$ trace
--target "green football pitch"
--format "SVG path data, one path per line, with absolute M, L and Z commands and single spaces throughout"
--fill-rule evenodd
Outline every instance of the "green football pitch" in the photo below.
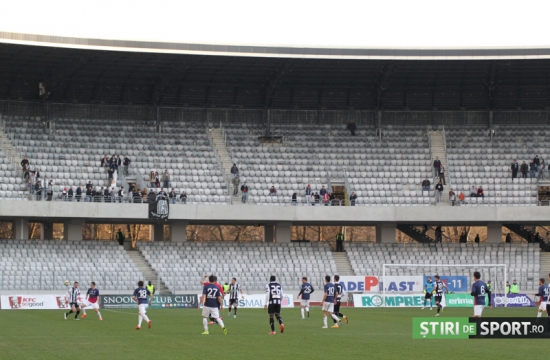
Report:
M 286 328 L 284 334 L 270 335 L 268 316 L 265 311 L 258 309 L 240 309 L 236 320 L 222 312 L 229 335 L 224 336 L 219 326 L 210 325 L 210 335 L 200 335 L 203 331 L 200 311 L 196 309 L 149 309 L 148 314 L 152 321 L 152 329 L 147 329 L 146 325 L 136 332 L 137 310 L 102 310 L 103 321 L 99 321 L 94 311 L 88 311 L 88 318 L 75 322 L 73 316 L 64 321 L 62 311 L 34 310 L 13 310 L 0 311 L 0 359 L 216 359 L 358 359 L 362 358 L 385 359 L 496 359 L 512 359 L 518 354 L 531 359 L 543 357 L 546 341 L 536 339 L 526 340 L 473 339 L 467 340 L 412 340 L 412 317 L 435 316 L 435 310 L 407 309 L 343 309 L 350 321 L 339 329 L 322 329 L 322 313 L 320 308 L 312 308 L 311 317 L 301 321 L 299 308 L 284 309 L 282 315 Z M 495 317 L 536 317 L 536 308 L 485 309 L 483 316 Z M 470 317 L 473 309 L 461 308 L 446 308 L 441 317 Z

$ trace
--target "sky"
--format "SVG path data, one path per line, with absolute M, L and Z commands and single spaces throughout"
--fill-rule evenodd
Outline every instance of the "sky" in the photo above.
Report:
M 182 43 L 234 44 L 309 47 L 385 47 L 389 48 L 520 47 L 548 47 L 550 43 L 550 0 L 499 1 L 487 0 L 434 1 L 372 0 L 355 1 L 351 0 L 287 0 L 265 1 L 260 0 L 208 1 L 163 0 L 151 1 L 104 0 L 86 1 L 54 0 L 41 1 L 35 0 L 5 0 L 0 5 L 0 31 L 89 38 L 173 42 Z

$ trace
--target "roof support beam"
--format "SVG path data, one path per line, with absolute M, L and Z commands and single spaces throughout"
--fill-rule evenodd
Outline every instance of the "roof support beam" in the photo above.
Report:
M 265 95 L 264 101 L 264 105 L 267 109 L 271 107 L 278 88 L 284 80 L 286 75 L 294 69 L 296 63 L 291 59 L 287 59 L 270 75 L 266 81 L 263 86 Z

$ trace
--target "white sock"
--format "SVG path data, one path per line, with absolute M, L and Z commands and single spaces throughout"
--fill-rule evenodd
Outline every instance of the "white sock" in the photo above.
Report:
M 97 313 L 99 318 L 103 318 L 102 317 L 99 311 Z
M 207 318 L 203 318 L 203 325 L 205 332 L 208 332 L 208 322 Z
M 143 319 L 141 315 L 142 314 L 138 315 L 138 326 L 141 327 L 141 324 Z
M 224 326 L 223 320 L 220 318 L 218 318 L 217 321 L 219 325 L 223 328 Z
M 325 328 L 327 325 L 327 318 L 325 315 L 323 319 L 324 323 Z
M 301 315 L 303 319 L 304 317 L 304 308 L 301 309 Z
M 81 311 L 82 311 L 85 316 L 86 314 L 86 309 L 81 309 Z
M 307 307 L 305 308 L 306 312 L 309 312 L 309 307 Z
M 150 321 L 148 317 L 144 314 L 142 316 L 145 321 L 148 322 Z
M 537 317 L 538 318 L 540 318 L 542 316 L 542 312 L 538 312 Z
M 339 321 L 339 319 L 335 314 L 331 314 L 331 316 L 334 320 Z

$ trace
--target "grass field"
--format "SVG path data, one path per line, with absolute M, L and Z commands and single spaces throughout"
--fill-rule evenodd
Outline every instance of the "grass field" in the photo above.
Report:
M 434 315 L 435 311 L 415 309 L 343 309 L 351 321 L 339 329 L 322 329 L 322 311 L 313 307 L 310 318 L 301 321 L 299 308 L 282 310 L 286 328 L 285 333 L 269 336 L 269 324 L 267 314 L 260 309 L 240 309 L 236 320 L 222 312 L 229 335 L 224 336 L 219 326 L 210 325 L 210 336 L 202 335 L 201 313 L 195 309 L 161 309 L 149 310 L 148 314 L 152 321 L 152 328 L 136 331 L 137 319 L 137 310 L 101 310 L 104 320 L 100 322 L 93 311 L 88 311 L 88 318 L 79 321 L 63 320 L 63 312 L 55 310 L 17 311 L 0 311 L 0 359 L 185 359 L 327 359 L 424 359 L 435 358 L 444 360 L 473 358 L 494 359 L 510 359 L 516 354 L 528 355 L 529 359 L 543 358 L 540 348 L 547 343 L 540 340 L 412 340 L 412 317 Z M 536 308 L 494 309 L 485 309 L 483 316 L 536 317 Z M 441 317 L 471 317 L 472 308 L 447 308 Z

